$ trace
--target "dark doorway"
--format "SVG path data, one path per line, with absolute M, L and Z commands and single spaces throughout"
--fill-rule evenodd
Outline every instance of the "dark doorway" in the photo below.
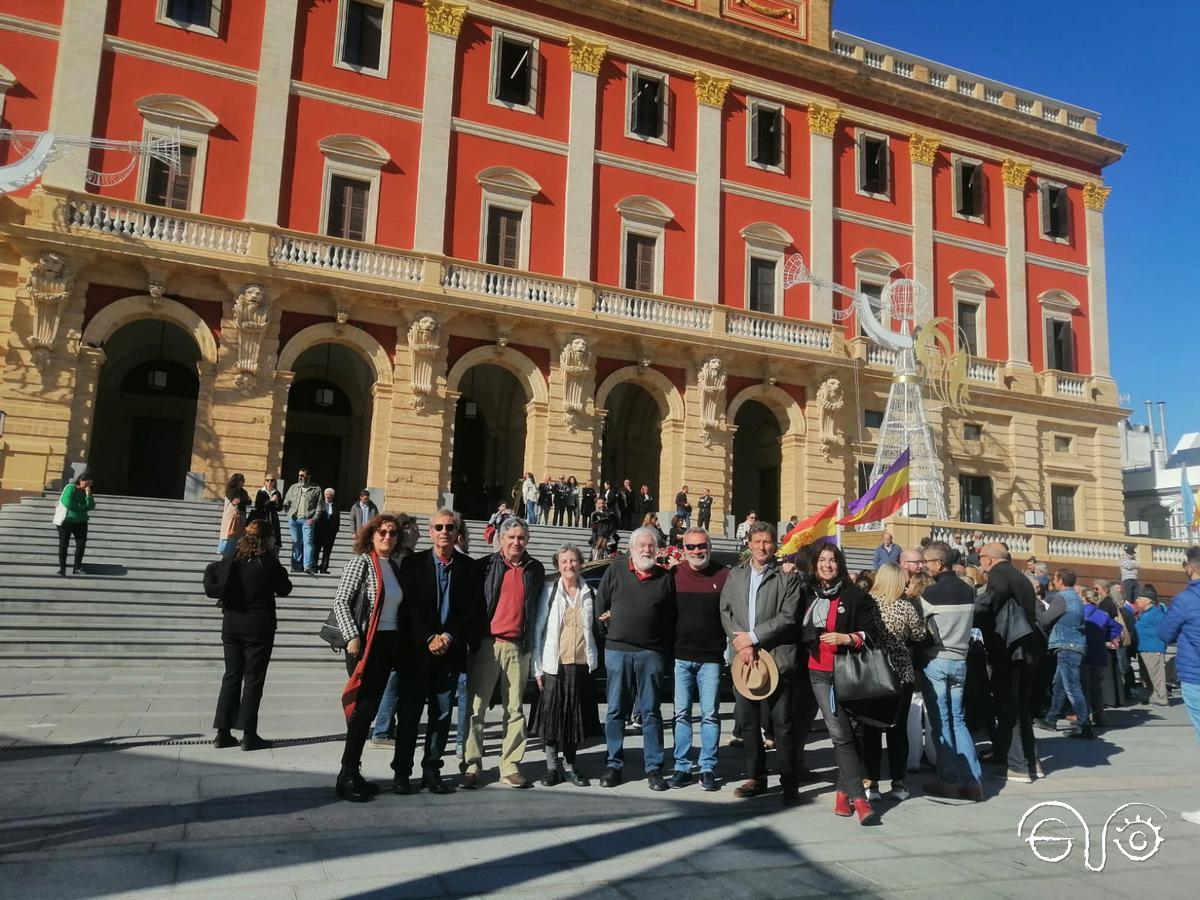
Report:
M 644 388 L 636 384 L 627 382 L 618 385 L 612 390 L 606 402 L 608 412 L 604 426 L 602 450 L 602 479 L 618 485 L 627 477 L 631 482 L 636 493 L 644 483 L 648 486 L 653 496 L 660 501 L 658 506 L 666 508 L 660 482 L 663 415 L 653 396 Z
M 733 442 L 732 494 L 732 511 L 737 521 L 742 521 L 750 510 L 755 510 L 760 520 L 777 523 L 781 520 L 780 497 L 780 476 L 782 460 L 780 427 L 774 413 L 763 404 L 756 401 L 746 401 L 735 415 L 736 430 Z
M 459 384 L 460 395 L 456 407 L 451 483 L 456 508 L 468 519 L 487 519 L 502 500 L 511 502 L 511 489 L 523 477 L 527 424 L 525 407 L 528 399 L 524 387 L 507 369 L 491 364 L 481 364 L 468 369 Z
M 295 379 L 289 391 L 287 419 L 283 451 L 283 470 L 280 475 L 282 485 L 289 486 L 295 481 L 298 468 L 308 468 L 311 483 L 336 490 L 338 507 L 346 508 L 353 503 L 358 491 L 366 487 L 372 404 L 373 368 L 355 351 L 339 344 L 325 343 L 310 348 L 299 356 L 293 368 Z
M 105 493 L 162 498 L 182 498 L 191 458 L 199 383 L 197 364 L 201 355 L 193 337 L 176 325 L 159 320 L 140 320 L 118 329 L 104 345 L 106 359 L 97 388 L 95 423 L 88 455 L 88 464 L 96 479 L 97 489 Z

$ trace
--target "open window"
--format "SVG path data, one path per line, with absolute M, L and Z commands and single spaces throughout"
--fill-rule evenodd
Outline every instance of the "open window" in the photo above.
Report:
M 335 66 L 378 77 L 386 77 L 388 69 L 392 13 L 392 3 L 388 0 L 339 0 L 339 16 L 335 55 Z
M 156 22 L 189 31 L 215 37 L 220 34 L 222 6 L 229 0 L 157 0 Z
M 859 130 L 856 135 L 857 185 L 858 193 L 878 199 L 889 199 L 891 191 L 891 172 L 889 139 L 887 135 Z
M 219 124 L 216 115 L 198 102 L 178 95 L 157 94 L 144 97 L 136 103 L 144 122 L 142 139 L 173 138 L 177 131 L 180 142 L 180 165 L 175 169 L 159 159 L 144 157 L 139 167 L 137 195 L 141 202 L 173 209 L 195 212 L 201 211 L 209 134 Z
M 493 32 L 492 41 L 490 102 L 509 108 L 532 113 L 536 112 L 539 68 L 539 47 L 536 39 L 495 28 Z
M 885 251 L 874 249 L 864 249 L 853 254 L 851 260 L 855 269 L 855 284 L 856 290 L 873 298 L 880 298 L 885 286 L 900 267 L 899 261 Z M 856 314 L 857 337 L 866 337 L 866 331 Z M 885 327 L 891 327 L 891 323 L 885 323 Z
M 655 143 L 666 144 L 669 102 L 668 77 L 664 74 L 630 65 L 627 77 L 627 104 L 628 114 L 626 136 Z
M 752 98 L 748 102 L 748 134 L 747 139 L 748 165 L 782 173 L 784 167 L 785 140 L 784 129 L 785 122 L 783 106 Z
M 1045 180 L 1039 180 L 1038 188 L 1041 220 L 1041 235 L 1046 239 L 1065 244 L 1070 239 L 1071 211 L 1070 197 L 1066 185 Z
M 359 135 L 332 135 L 322 140 L 319 146 L 325 158 L 323 181 L 321 220 L 323 233 L 334 237 L 367 242 L 375 242 L 379 200 L 381 168 L 389 161 L 389 155 L 383 147 L 371 139 Z
M 954 213 L 956 217 L 979 223 L 985 222 L 986 180 L 982 161 L 953 156 L 954 174 Z
M 1065 291 L 1051 290 L 1039 295 L 1039 302 L 1043 311 L 1043 324 L 1045 339 L 1045 368 L 1065 372 L 1073 373 L 1077 371 L 1077 361 L 1076 344 L 1073 326 L 1074 314 L 1079 308 L 1079 302 Z
M 488 264 L 511 268 L 528 269 L 533 198 L 541 191 L 540 185 L 529 175 L 515 168 L 499 166 L 483 170 L 475 177 L 481 187 L 482 203 L 480 260 Z
M 960 474 L 959 479 L 960 502 L 959 519 L 963 523 L 994 524 L 992 479 L 987 476 Z

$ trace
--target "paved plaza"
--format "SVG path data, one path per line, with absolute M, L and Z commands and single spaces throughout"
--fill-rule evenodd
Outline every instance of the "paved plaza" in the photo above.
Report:
M 367 805 L 336 801 L 332 787 L 340 753 L 339 666 L 271 669 L 260 730 L 278 743 L 269 751 L 214 750 L 208 743 L 219 669 L 11 669 L 0 673 L 0 892 L 3 898 L 188 897 L 318 898 L 464 896 L 507 893 L 529 897 L 775 898 L 840 894 L 893 897 L 1052 897 L 1085 890 L 1089 897 L 1193 898 L 1200 875 L 1200 828 L 1179 820 L 1179 810 L 1200 808 L 1200 750 L 1178 700 L 1169 710 L 1111 710 L 1112 727 L 1094 744 L 1062 737 L 1039 738 L 1048 778 L 1030 786 L 989 780 L 987 803 L 976 805 L 916 796 L 900 805 L 883 804 L 883 827 L 869 828 L 831 815 L 832 785 L 820 782 L 805 789 L 814 802 L 785 812 L 777 791 L 752 801 L 735 801 L 729 781 L 719 793 L 705 794 L 696 787 L 653 795 L 638 776 L 640 737 L 629 738 L 631 779 L 615 790 L 562 786 L 515 791 L 495 784 L 445 797 L 384 795 Z M 1059 864 L 1040 862 L 1016 833 L 1024 811 L 1046 799 L 1071 803 L 1091 824 L 1093 867 L 1107 856 L 1102 874 L 1085 870 L 1082 839 Z M 1119 818 L 1101 842 L 1102 823 L 1117 806 L 1134 801 L 1153 803 L 1167 814 L 1161 850 L 1150 860 L 1131 863 L 1112 844 Z M 389 753 L 368 748 L 363 769 L 368 778 L 387 779 Z M 833 773 L 829 743 L 820 732 L 809 762 L 824 776 Z M 603 770 L 603 749 L 593 745 L 579 759 L 593 776 Z M 718 775 L 737 779 L 740 760 L 724 749 Z M 541 750 L 531 745 L 526 773 L 541 774 Z

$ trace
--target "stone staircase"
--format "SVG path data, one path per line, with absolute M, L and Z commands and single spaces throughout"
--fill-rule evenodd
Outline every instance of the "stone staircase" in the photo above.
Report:
M 0 665 L 25 666 L 116 665 L 135 666 L 210 664 L 221 659 L 220 610 L 202 593 L 203 568 L 215 558 L 221 505 L 214 501 L 177 501 L 101 495 L 90 521 L 84 575 L 57 576 L 57 533 L 51 522 L 57 496 L 47 495 L 0 507 L 0 545 L 6 549 L 0 560 Z M 294 575 L 292 595 L 278 600 L 279 622 L 273 661 L 317 665 L 340 665 L 342 660 L 315 636 L 332 603 L 339 572 L 351 553 L 349 530 L 342 531 L 330 561 L 331 574 L 322 576 Z M 554 551 L 567 541 L 586 549 L 587 530 L 580 528 L 533 526 L 529 551 L 549 567 Z M 473 556 L 484 556 L 483 522 L 471 522 Z M 715 538 L 716 548 L 728 551 L 736 548 L 732 540 Z M 290 541 L 285 529 L 283 554 L 289 553 Z M 428 516 L 420 517 L 423 536 L 427 531 Z

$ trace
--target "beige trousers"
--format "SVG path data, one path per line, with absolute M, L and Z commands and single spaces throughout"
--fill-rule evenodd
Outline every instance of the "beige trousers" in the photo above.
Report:
M 1139 656 L 1144 676 L 1144 685 L 1151 690 L 1151 699 L 1157 703 L 1167 703 L 1166 676 L 1164 654 L 1156 652 L 1140 652 Z
M 464 752 L 467 771 L 480 774 L 483 753 L 483 730 L 488 707 L 498 680 L 503 708 L 501 724 L 503 734 L 499 764 L 501 778 L 517 773 L 524 756 L 526 744 L 526 726 L 522 697 L 529 669 L 530 655 L 520 652 L 517 644 L 490 638 L 485 639 L 472 660 L 468 671 L 467 692 L 469 699 L 470 728 L 465 743 Z

